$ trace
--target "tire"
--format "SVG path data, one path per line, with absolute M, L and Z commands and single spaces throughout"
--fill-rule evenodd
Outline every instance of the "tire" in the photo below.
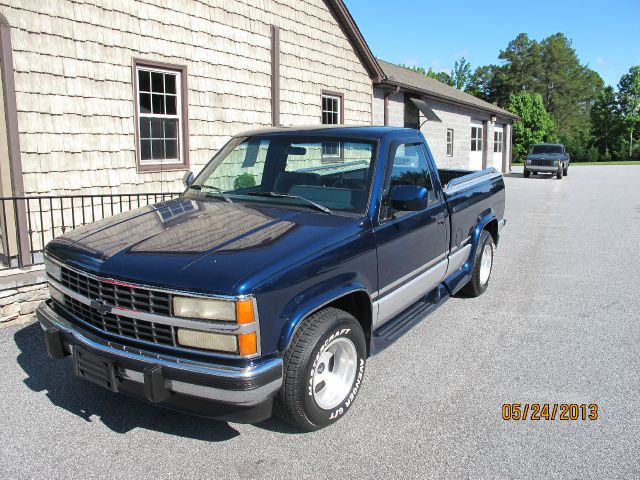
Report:
M 566 176 L 568 175 L 568 165 L 567 167 L 563 169 L 563 175 Z
M 537 172 L 532 172 L 533 175 L 537 175 L 539 173 Z
M 361 326 L 355 318 L 347 312 L 334 308 L 327 308 L 315 313 L 304 319 L 295 332 L 290 345 L 284 356 L 283 384 L 275 400 L 274 411 L 279 417 L 300 429 L 310 431 L 317 430 L 336 422 L 351 408 L 359 390 L 363 379 L 366 360 L 366 339 Z
M 488 231 L 483 230 L 480 236 L 474 259 L 471 278 L 467 284 L 463 287 L 462 292 L 472 297 L 477 297 L 487 290 L 491 276 L 494 260 L 495 248 L 495 244 L 491 235 Z M 483 268 L 483 257 L 485 261 Z M 485 256 L 490 254 L 490 258 Z
M 558 170 L 556 174 L 556 178 L 558 179 L 562 179 L 563 175 L 563 169 L 562 168 L 558 169 Z
M 524 172 L 524 178 L 529 178 L 530 174 L 530 171 L 529 171 L 525 169 Z

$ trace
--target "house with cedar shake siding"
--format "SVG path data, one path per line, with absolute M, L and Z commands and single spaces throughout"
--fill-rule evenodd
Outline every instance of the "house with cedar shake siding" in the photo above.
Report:
M 326 124 L 385 124 L 422 129 L 440 166 L 476 168 L 493 165 L 504 171 L 510 164 L 510 124 L 514 117 L 488 104 L 438 83 L 426 82 L 375 58 L 342 0 L 65 0 L 29 2 L 22 0 L 0 0 L 0 259 L 0 322 L 29 318 L 39 300 L 45 296 L 42 250 L 50 239 L 83 224 L 162 200 L 182 190 L 182 176 L 189 170 L 197 173 L 234 134 L 257 127 Z M 207 242 L 206 225 L 193 239 Z M 501 127 L 502 134 L 495 143 L 490 137 Z M 493 155 L 493 144 L 500 143 L 500 151 Z M 159 218 L 176 213 L 159 211 Z

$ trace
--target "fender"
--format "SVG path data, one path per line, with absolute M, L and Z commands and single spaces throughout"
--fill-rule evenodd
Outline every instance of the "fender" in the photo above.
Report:
M 444 282 L 451 295 L 455 295 L 470 279 L 470 277 L 473 267 L 473 260 L 475 257 L 481 233 L 490 222 L 497 219 L 495 212 L 491 209 L 481 216 L 471 235 L 471 247 L 469 256 L 463 266 L 458 270 L 450 275 Z
M 326 305 L 347 295 L 355 292 L 362 291 L 366 293 L 369 298 L 369 302 L 371 302 L 369 293 L 363 284 L 357 281 L 352 281 L 327 290 L 322 290 L 321 294 L 318 293 L 318 288 L 327 285 L 317 285 L 299 294 L 286 305 L 282 311 L 281 318 L 284 324 L 280 338 L 279 349 L 281 352 L 287 349 L 297 327 L 302 320 L 320 309 Z

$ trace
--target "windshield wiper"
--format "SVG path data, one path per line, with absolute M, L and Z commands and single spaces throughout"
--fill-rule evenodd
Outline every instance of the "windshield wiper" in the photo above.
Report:
M 225 194 L 223 190 L 218 187 L 213 186 L 209 185 L 198 185 L 194 184 L 189 186 L 188 189 L 193 189 L 198 191 L 209 190 L 216 191 L 214 192 L 219 193 L 224 200 L 229 203 L 233 203 L 233 202 L 229 196 Z
M 333 211 L 327 207 L 301 196 L 275 192 L 268 191 L 266 192 L 250 192 L 245 194 L 249 196 L 254 196 L 276 198 L 285 198 L 296 199 L 301 200 L 305 202 L 316 209 L 328 214 L 333 214 Z

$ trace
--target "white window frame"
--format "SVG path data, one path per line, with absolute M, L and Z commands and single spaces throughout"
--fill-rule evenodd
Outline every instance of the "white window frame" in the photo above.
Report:
M 343 96 L 327 93 L 322 93 L 321 98 L 321 120 L 323 125 L 338 125 L 342 123 Z M 332 160 L 341 159 L 343 155 L 341 146 L 339 142 L 322 142 L 321 153 L 322 159 Z M 337 110 L 325 110 L 324 106 L 325 102 L 325 99 L 335 100 Z M 325 113 L 334 114 L 337 116 L 337 123 L 324 123 Z
M 325 113 L 337 114 L 337 123 L 326 123 L 322 120 L 322 124 L 329 125 L 333 125 L 342 124 L 342 105 L 343 97 L 339 95 L 334 95 L 326 93 L 323 93 L 321 97 L 321 120 L 325 119 L 323 118 Z M 331 110 L 325 110 L 324 105 L 324 100 L 327 99 L 336 100 L 337 111 Z
M 479 124 L 471 124 L 471 142 L 470 146 L 472 152 L 478 152 L 483 150 L 483 126 Z
M 494 147 L 493 152 L 496 153 L 502 153 L 503 149 L 504 133 L 502 130 L 495 130 L 494 133 Z
M 453 156 L 454 146 L 454 129 L 450 128 L 449 127 L 446 131 L 446 156 L 452 157 Z
M 142 132 L 139 131 L 138 138 L 138 146 L 139 163 L 141 166 L 150 165 L 185 165 L 183 154 L 183 134 L 182 83 L 182 72 L 175 70 L 156 67 L 150 67 L 142 65 L 136 65 L 135 71 L 136 79 L 136 89 L 135 93 L 137 109 L 136 128 L 140 129 L 140 119 L 145 118 L 176 119 L 178 124 L 177 133 L 177 158 L 156 160 L 158 159 L 142 160 Z M 174 75 L 176 86 L 176 94 L 171 94 L 163 93 L 164 96 L 176 96 L 176 115 L 143 113 L 141 109 L 140 100 L 140 93 L 152 93 L 140 89 L 139 75 L 139 71 L 143 71 Z M 163 75 L 163 83 L 165 77 Z

